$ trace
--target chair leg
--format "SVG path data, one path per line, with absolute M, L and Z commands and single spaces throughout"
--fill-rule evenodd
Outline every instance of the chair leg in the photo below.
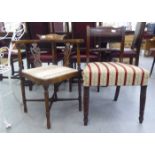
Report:
M 133 64 L 133 57 L 130 57 L 129 62 L 131 64 Z
M 155 56 L 154 58 L 151 69 L 150 74 L 151 77 L 153 70 L 155 62 Z
M 15 73 L 14 66 L 13 62 L 14 64 L 13 59 L 13 58 L 10 59 L 11 63 L 11 71 L 12 77 Z
M 29 82 L 29 91 L 32 91 L 33 87 L 33 84 L 30 80 Z
M 120 90 L 120 86 L 117 86 L 116 89 L 115 94 L 114 101 L 117 101 L 119 94 Z
M 4 80 L 3 79 L 3 75 L 1 73 L 0 75 L 0 81 Z
M 84 125 L 86 126 L 88 124 L 88 120 L 89 108 L 89 87 L 84 87 L 84 91 L 83 100 L 84 114 Z
M 141 86 L 140 99 L 140 105 L 139 118 L 139 123 L 143 124 L 141 123 L 143 123 L 144 115 L 145 104 L 146 96 L 147 86 Z
M 97 92 L 100 92 L 100 86 L 97 86 Z
M 70 79 L 69 80 L 69 92 L 72 92 L 72 80 L 73 82 L 72 78 Z
M 139 64 L 139 54 L 135 59 L 135 65 L 138 66 Z
M 73 79 L 71 79 L 73 78 L 69 79 L 69 92 L 72 92 L 72 83 Z M 74 64 L 71 60 L 70 65 L 71 66 L 69 67 L 74 68 Z
M 44 92 L 45 104 L 46 114 L 47 124 L 47 128 L 50 129 L 51 128 L 50 119 L 50 114 L 49 101 L 49 97 L 48 86 L 44 86 Z
M 81 77 L 79 75 L 78 82 L 78 91 L 79 95 L 78 93 L 79 103 L 79 111 L 82 111 L 82 107 L 81 98 Z
M 24 111 L 26 114 L 28 110 L 27 109 L 26 99 L 25 90 L 25 78 L 23 77 L 21 77 L 21 85 L 22 99 L 24 107 Z

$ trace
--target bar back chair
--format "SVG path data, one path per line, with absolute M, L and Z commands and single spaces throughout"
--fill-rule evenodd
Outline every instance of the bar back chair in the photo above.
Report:
M 143 118 L 145 105 L 146 93 L 149 75 L 148 71 L 140 67 L 137 67 L 133 65 L 130 65 L 119 62 L 91 62 L 93 63 L 88 63 L 84 70 L 83 71 L 83 84 L 84 88 L 83 95 L 83 101 L 84 111 L 83 109 L 84 115 L 84 125 L 87 125 L 88 121 L 89 105 L 89 89 L 90 87 L 109 86 L 116 86 L 116 90 L 115 94 L 114 101 L 117 101 L 119 95 L 120 87 L 123 86 L 133 86 L 138 85 L 141 87 L 140 98 L 140 107 L 139 122 L 141 123 L 143 122 Z M 95 36 L 97 36 L 101 37 L 104 30 L 104 28 L 92 28 L 88 27 L 87 29 L 89 38 L 91 36 L 97 37 Z M 117 31 L 111 31 L 113 34 L 110 36 L 118 36 L 114 34 Z M 122 54 L 119 55 L 120 59 L 122 60 Z M 87 44 L 89 50 L 89 40 Z M 100 48 L 99 51 L 101 50 Z
M 11 38 L 9 37 L 8 39 L 8 34 L 10 33 L 5 33 L 7 34 L 3 37 L 0 37 L 0 40 L 10 39 L 11 40 L 9 46 L 10 47 L 1 47 L 0 50 L 0 80 L 4 79 L 3 78 L 3 74 L 7 75 L 7 76 L 9 80 L 9 90 L 7 92 L 3 92 L 3 89 L 1 94 L 0 92 L 0 102 L 1 108 L 0 108 L 1 110 L 3 123 L 4 123 L 6 128 L 12 127 L 11 126 L 11 125 L 7 120 L 4 114 L 5 113 L 4 110 L 3 105 L 5 102 L 3 99 L 12 94 L 14 95 L 13 88 L 12 89 L 11 72 L 11 56 L 12 52 L 15 47 L 15 46 L 12 42 L 12 41 L 21 39 L 25 32 L 25 28 L 24 24 L 21 23 L 13 33 Z M 0 87 L 1 89 L 3 88 L 1 87 Z
M 136 26 L 135 33 L 134 31 L 134 36 L 131 46 L 131 48 L 124 49 L 123 58 L 129 58 L 129 63 L 132 64 L 133 64 L 133 59 L 135 59 L 135 65 L 138 66 L 139 64 L 139 58 L 141 46 L 143 38 L 143 36 L 145 28 L 146 22 L 138 22 Z M 113 55 L 111 55 L 115 58 L 118 58 L 119 56 L 119 51 L 120 53 L 119 49 L 114 49 L 113 51 Z
M 39 101 L 44 101 L 45 103 L 45 107 L 47 122 L 47 126 L 48 130 L 51 126 L 50 119 L 50 110 L 52 106 L 53 102 L 59 101 L 74 100 L 78 100 L 79 104 L 79 111 L 81 111 L 81 87 L 80 76 L 81 72 L 80 65 L 80 53 L 79 44 L 83 42 L 83 40 L 81 39 L 64 39 L 60 40 L 56 39 L 48 39 L 44 40 L 26 40 L 16 41 L 15 43 L 18 48 L 18 52 L 21 77 L 21 88 L 22 96 L 24 107 L 24 112 L 27 112 L 27 106 L 26 102 L 29 101 L 38 101 L 38 99 L 29 99 L 26 97 L 24 84 L 25 80 L 25 78 L 32 81 L 34 83 L 43 86 L 44 92 L 44 99 L 39 99 Z M 54 59 L 54 54 L 56 50 L 56 44 L 58 43 L 62 43 L 65 45 L 63 66 L 56 65 L 42 66 L 35 68 L 27 69 L 23 69 L 22 65 L 20 48 L 22 44 L 31 45 L 32 43 L 32 50 L 36 52 L 35 53 L 39 52 L 39 46 L 37 45 L 44 42 L 51 44 L 52 44 L 52 51 L 53 57 Z M 74 77 L 76 77 L 79 79 L 78 82 L 78 97 L 76 98 L 59 98 L 57 94 L 58 90 L 58 88 L 62 82 Z M 71 45 L 76 45 L 77 49 L 77 59 L 78 69 L 73 69 L 69 67 L 69 59 L 72 51 L 71 50 Z M 50 85 L 53 84 L 54 86 L 54 91 L 52 97 L 49 97 L 49 85 Z

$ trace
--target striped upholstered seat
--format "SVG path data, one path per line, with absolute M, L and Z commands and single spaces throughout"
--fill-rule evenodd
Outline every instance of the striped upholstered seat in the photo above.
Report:
M 148 84 L 149 72 L 146 70 L 140 67 L 135 66 L 121 63 L 107 62 L 94 62 L 92 63 L 88 63 L 83 72 L 83 82 L 84 87 L 83 96 L 84 111 L 83 109 L 84 115 L 84 125 L 87 125 L 88 121 L 89 107 L 89 87 L 94 86 L 116 86 L 116 91 L 114 99 L 114 101 L 117 101 L 120 89 L 120 86 L 132 86 L 137 85 L 141 86 L 140 97 L 140 105 L 139 118 L 139 122 L 142 123 L 143 121 L 144 112 L 146 96 L 147 84 Z
M 95 62 L 93 63 L 89 63 L 84 70 L 83 73 L 84 86 L 116 86 L 135 85 L 140 85 L 144 86 L 147 85 L 149 76 L 149 72 L 146 70 L 140 67 L 132 66 L 134 65 L 129 65 L 121 63 L 107 62 Z
M 67 67 L 55 65 L 50 65 L 48 66 L 39 67 L 35 68 L 27 69 L 22 70 L 22 75 L 26 76 L 25 77 L 30 79 L 35 82 L 39 84 L 43 84 L 51 82 L 58 82 L 62 80 L 63 79 L 67 79 L 67 76 L 69 80 L 70 77 L 77 75 L 75 74 L 78 74 L 78 70 Z

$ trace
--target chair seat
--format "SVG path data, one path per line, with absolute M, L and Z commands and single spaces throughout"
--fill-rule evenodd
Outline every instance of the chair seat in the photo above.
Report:
M 93 63 L 89 63 L 83 71 L 83 76 L 84 86 L 116 86 L 135 85 L 140 85 L 144 86 L 147 85 L 149 76 L 149 72 L 146 70 L 140 67 L 137 67 L 133 65 L 123 64 L 123 63 L 105 62 L 95 62 Z
M 64 80 L 66 80 L 76 75 L 78 75 L 79 72 L 75 69 L 74 69 L 67 67 L 60 66 L 54 65 L 51 65 L 47 66 L 39 67 L 35 68 L 22 70 L 22 75 L 23 75 L 30 80 L 31 80 L 38 84 L 43 84 L 56 83 L 60 82 Z

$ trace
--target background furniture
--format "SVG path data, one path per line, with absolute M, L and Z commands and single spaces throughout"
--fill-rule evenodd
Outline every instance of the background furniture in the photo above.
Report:
M 52 40 L 47 39 L 49 40 L 28 40 L 16 41 L 15 43 L 18 48 L 19 57 L 19 61 L 21 76 L 21 88 L 22 96 L 24 107 L 24 112 L 27 112 L 27 106 L 26 102 L 29 101 L 38 101 L 39 100 L 34 99 L 27 99 L 25 93 L 25 89 L 24 84 L 25 78 L 31 80 L 33 83 L 38 84 L 43 86 L 44 90 L 44 99 L 39 99 L 40 102 L 41 101 L 45 101 L 45 105 L 47 122 L 47 126 L 48 130 L 51 126 L 50 121 L 50 110 L 52 106 L 53 102 L 58 101 L 74 100 L 78 100 L 79 104 L 79 109 L 81 112 L 81 81 L 80 76 L 81 78 L 80 59 L 80 51 L 79 46 L 83 41 L 84 40 L 76 39 L 70 39 L 56 40 L 50 39 Z M 35 68 L 22 70 L 22 62 L 20 48 L 21 44 L 32 44 L 32 48 L 35 52 L 39 51 L 38 44 L 43 43 L 43 42 L 52 44 L 52 54 L 54 55 L 56 48 L 56 44 L 59 43 L 63 43 L 65 44 L 64 55 L 64 62 L 63 60 L 64 67 L 62 66 L 55 65 L 43 66 Z M 62 82 L 69 79 L 74 77 L 78 77 L 78 97 L 76 98 L 71 98 L 67 99 L 65 98 L 58 98 L 57 94 L 58 88 Z M 69 58 L 71 54 L 71 46 L 72 44 L 76 45 L 77 49 L 77 58 L 78 70 L 67 67 L 68 65 L 69 67 Z M 52 96 L 53 97 L 49 97 L 49 93 L 48 89 L 50 84 L 54 84 L 54 92 Z
M 92 27 L 96 27 L 96 23 L 94 22 L 74 22 L 70 23 L 72 24 L 72 38 L 80 38 L 84 39 L 84 43 L 80 45 L 81 54 L 80 55 L 81 63 L 86 63 L 88 54 L 88 52 L 86 48 L 86 27 L 88 26 Z M 97 61 L 99 59 L 99 55 L 94 52 L 90 52 L 89 55 L 89 61 Z M 76 53 L 73 53 L 71 57 L 71 61 L 72 65 L 74 64 L 75 66 L 75 63 L 74 63 L 76 60 Z M 92 39 L 91 45 L 94 46 L 93 44 L 94 44 L 93 40 Z
M 0 110 L 2 114 L 3 118 L 1 118 L 6 127 L 7 128 L 11 127 L 11 126 L 10 122 L 9 124 L 5 116 L 5 112 L 4 111 L 3 106 L 5 102 L 3 99 L 4 99 L 10 95 L 13 94 L 14 96 L 14 92 L 12 87 L 11 76 L 11 66 L 10 61 L 12 52 L 15 47 L 15 46 L 12 42 L 12 41 L 21 39 L 25 32 L 25 28 L 24 24 L 20 24 L 19 27 L 18 26 L 16 30 L 14 30 L 14 31 L 11 38 L 8 38 L 11 40 L 8 48 L 6 45 L 5 47 L 1 47 L 0 50 L 0 80 L 2 80 L 3 76 L 3 74 L 7 74 L 7 76 L 9 80 L 9 88 L 8 86 L 9 90 L 7 92 L 3 92 L 3 90 L 1 91 L 0 96 Z M 9 33 L 8 33 L 4 36 L 6 37 L 0 37 L 0 41 L 2 39 L 7 39 Z M 22 54 L 21 53 L 21 57 L 22 58 Z M 21 58 L 21 62 L 22 62 L 22 60 Z M 3 88 L 1 87 L 0 87 L 1 89 Z
M 130 60 L 130 64 L 133 64 L 133 59 L 135 59 L 135 65 L 138 66 L 139 64 L 139 57 L 141 46 L 142 41 L 145 27 L 146 23 L 147 22 L 138 22 L 136 26 L 136 27 L 133 40 L 132 43 L 131 48 L 125 49 L 124 48 L 123 58 L 129 58 Z M 119 58 L 119 53 L 121 52 L 117 49 L 115 49 L 113 53 L 113 57 L 115 58 Z
M 68 38 L 69 32 L 69 26 L 67 22 L 27 22 L 27 28 L 29 39 L 39 39 L 38 37 L 38 33 L 39 35 L 56 34 L 63 34 L 67 35 L 64 37 Z M 62 60 L 63 58 L 62 52 L 60 48 L 58 48 L 56 53 L 55 54 L 55 58 L 52 58 L 52 48 L 51 44 L 43 42 L 41 43 L 40 44 L 41 53 L 40 57 L 41 61 L 45 63 L 52 63 L 52 59 L 55 59 L 55 63 Z M 33 61 L 34 61 L 28 48 L 27 51 L 27 60 L 28 68 L 29 68 L 33 67 Z M 60 44 L 59 44 L 59 47 L 62 45 Z
M 151 48 L 150 51 L 150 55 L 153 57 L 153 61 L 150 72 L 150 77 L 152 74 L 155 62 L 155 48 Z

